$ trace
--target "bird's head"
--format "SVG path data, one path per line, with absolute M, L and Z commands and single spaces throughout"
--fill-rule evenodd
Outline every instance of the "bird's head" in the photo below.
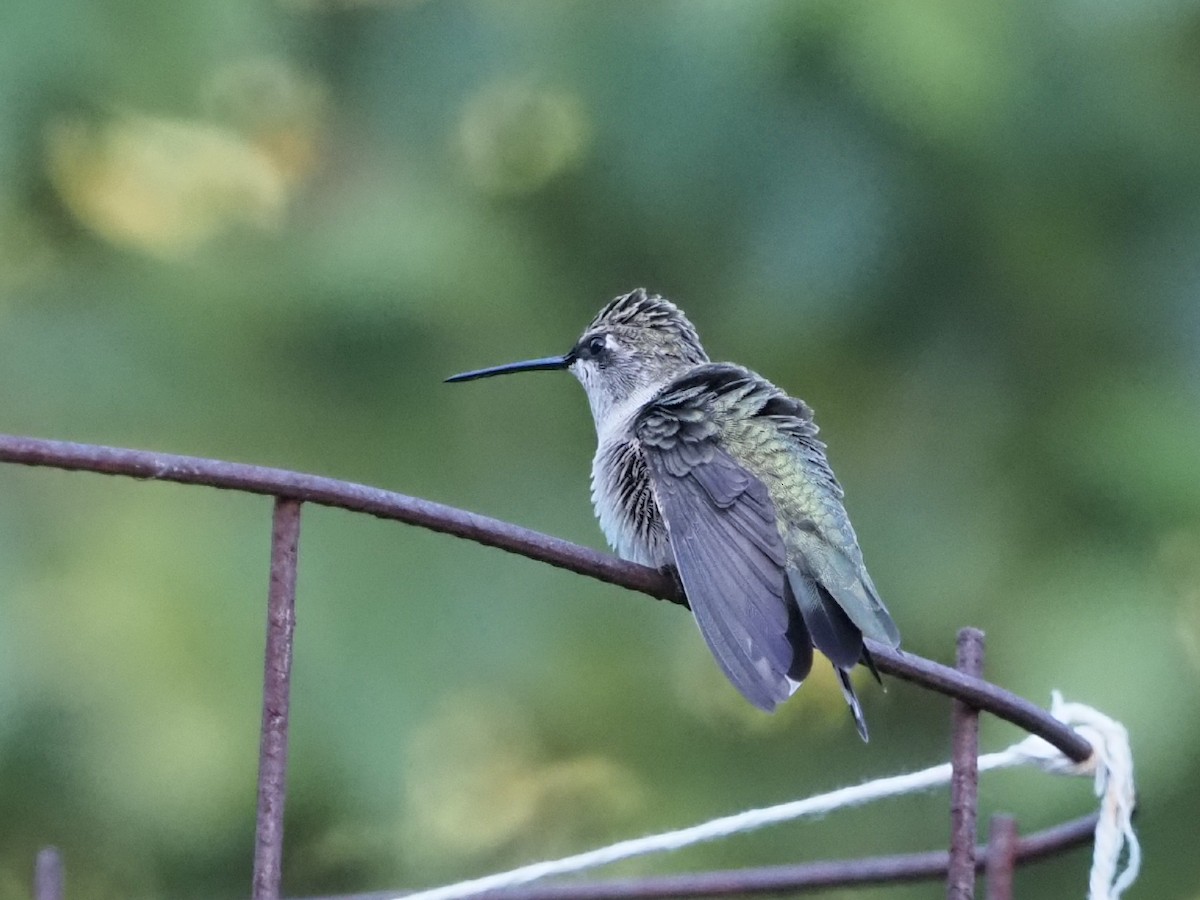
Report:
M 584 386 L 598 428 L 633 403 L 641 403 L 669 381 L 694 366 L 709 361 L 694 327 L 674 303 L 640 288 L 613 299 L 598 313 L 569 352 L 564 355 L 531 360 L 463 373 L 446 380 L 456 382 L 521 371 L 569 369 Z

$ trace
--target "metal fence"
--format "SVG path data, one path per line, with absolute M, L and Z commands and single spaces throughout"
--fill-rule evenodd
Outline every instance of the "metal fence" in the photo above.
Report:
M 251 895 L 254 900 L 277 900 L 281 895 L 288 732 L 297 563 L 302 505 L 313 503 L 407 523 L 501 549 L 675 603 L 685 602 L 676 585 L 657 571 L 501 521 L 429 501 L 358 484 L 272 468 L 159 453 L 0 435 L 0 462 L 199 485 L 274 497 L 258 783 L 258 798 Z M 874 644 L 870 648 L 880 671 L 953 698 L 949 851 L 908 854 L 681 875 L 526 887 L 488 894 L 510 900 L 630 900 L 634 898 L 697 897 L 790 893 L 845 886 L 945 880 L 949 899 L 973 898 L 977 873 L 984 872 L 988 898 L 1011 899 L 1014 868 L 1090 842 L 1097 815 L 1090 815 L 1026 836 L 1019 836 L 1015 818 L 1003 814 L 992 817 L 987 844 L 977 847 L 978 715 L 982 709 L 1045 739 L 1077 763 L 1091 756 L 1091 746 L 1074 731 L 1031 702 L 982 679 L 984 648 L 982 632 L 964 628 L 958 635 L 956 668 Z M 51 847 L 38 854 L 33 887 L 36 900 L 62 900 L 64 879 L 61 858 Z M 329 898 L 325 900 L 381 900 L 404 893 L 394 891 Z

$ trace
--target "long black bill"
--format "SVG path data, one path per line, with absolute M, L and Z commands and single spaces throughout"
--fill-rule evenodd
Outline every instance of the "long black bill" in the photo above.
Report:
M 568 368 L 575 358 L 570 354 L 556 356 L 518 362 L 456 374 L 446 379 L 445 383 L 456 383 L 505 374 L 524 371 L 559 370 Z

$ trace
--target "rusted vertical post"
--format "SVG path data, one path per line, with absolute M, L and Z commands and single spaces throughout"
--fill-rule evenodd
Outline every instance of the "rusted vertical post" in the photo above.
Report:
M 64 900 L 64 873 L 61 855 L 56 847 L 49 846 L 40 850 L 37 855 L 35 864 L 33 900 Z
M 258 783 L 256 831 L 252 889 L 252 900 L 278 900 L 281 894 L 284 805 L 285 801 L 290 687 L 295 619 L 295 592 L 301 504 L 295 500 L 276 497 L 273 520 Z
M 975 851 L 978 786 L 978 710 L 956 699 L 953 703 L 952 722 L 951 837 L 947 886 L 947 900 L 973 900 L 975 879 Z M 984 654 L 984 633 L 975 628 L 964 628 L 959 631 L 957 639 L 956 667 L 963 673 L 978 677 L 982 675 Z
M 986 892 L 987 900 L 1012 900 L 1018 836 L 1017 824 L 1015 818 L 1009 815 L 997 814 L 990 819 L 986 861 Z

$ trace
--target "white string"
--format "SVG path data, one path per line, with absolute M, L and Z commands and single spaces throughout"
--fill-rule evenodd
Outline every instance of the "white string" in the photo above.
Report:
M 1125 727 L 1086 705 L 1065 702 L 1055 690 L 1050 713 L 1074 729 L 1094 747 L 1092 757 L 1078 764 L 1040 737 L 1031 736 L 999 752 L 979 756 L 980 772 L 1028 764 L 1056 774 L 1093 775 L 1101 802 L 1095 834 L 1093 863 L 1089 883 L 1089 900 L 1116 900 L 1136 880 L 1140 866 L 1140 846 L 1130 823 L 1134 805 L 1133 764 Z M 409 894 L 394 900 L 456 900 L 491 890 L 513 887 L 554 875 L 573 873 L 634 857 L 673 850 L 770 825 L 863 805 L 878 799 L 919 792 L 950 782 L 951 766 L 947 763 L 912 773 L 888 777 L 796 801 L 727 816 L 679 830 L 629 840 L 560 859 L 538 862 L 505 872 Z M 1125 867 L 1120 869 L 1122 850 L 1127 848 Z
M 1071 726 L 1092 745 L 1093 755 L 1082 763 L 1074 763 L 1041 737 L 1031 736 L 1008 750 L 1019 750 L 1030 763 L 1057 774 L 1092 775 L 1095 780 L 1095 793 L 1100 799 L 1100 811 L 1094 837 L 1093 862 L 1089 879 L 1089 900 L 1117 900 L 1137 880 L 1141 863 L 1141 847 L 1132 826 L 1132 817 L 1136 801 L 1132 754 L 1127 730 L 1121 724 L 1088 706 L 1064 701 L 1060 692 L 1054 690 L 1050 712 L 1054 717 Z M 1120 862 L 1124 851 L 1125 857 L 1124 868 Z

